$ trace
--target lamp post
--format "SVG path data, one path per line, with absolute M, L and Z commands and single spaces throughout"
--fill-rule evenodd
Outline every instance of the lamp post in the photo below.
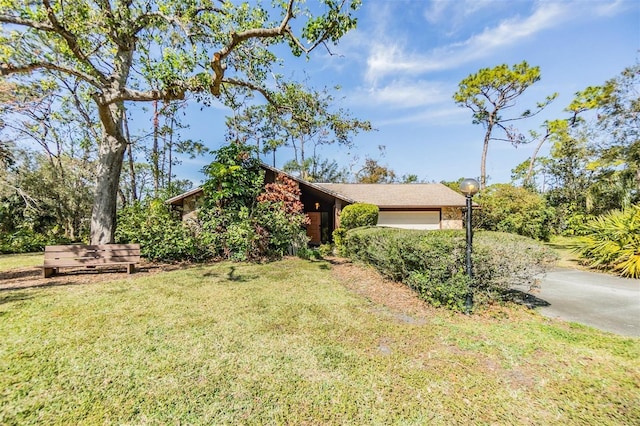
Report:
M 475 179 L 468 178 L 463 180 L 460 185 L 460 189 L 466 198 L 466 271 L 469 278 L 469 286 L 465 302 L 465 310 L 468 315 L 470 313 L 473 305 L 473 294 L 471 288 L 473 276 L 471 254 L 472 256 L 472 240 L 473 236 L 472 229 L 472 197 L 478 192 L 479 184 Z

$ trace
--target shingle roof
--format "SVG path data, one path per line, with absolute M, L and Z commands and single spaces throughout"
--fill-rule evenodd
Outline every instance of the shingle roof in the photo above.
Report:
M 358 202 L 374 204 L 381 208 L 416 208 L 439 207 L 465 207 L 466 200 L 464 196 L 440 183 L 406 184 L 348 184 L 316 183 L 315 185 L 342 195 Z
M 177 196 L 170 198 L 165 201 L 166 204 L 177 205 L 181 204 L 182 200 L 192 195 L 198 194 L 204 191 L 201 187 L 197 187 L 195 188 L 190 190 Z
M 303 185 L 322 191 L 349 203 L 354 202 L 361 202 L 374 204 L 381 208 L 425 208 L 448 207 L 464 207 L 466 202 L 465 196 L 439 183 L 387 184 L 347 184 L 325 183 L 310 183 L 298 178 L 288 175 Z M 202 192 L 203 188 L 199 187 L 169 199 L 165 203 L 180 205 L 185 198 Z M 277 173 L 282 172 L 263 163 L 262 167 Z

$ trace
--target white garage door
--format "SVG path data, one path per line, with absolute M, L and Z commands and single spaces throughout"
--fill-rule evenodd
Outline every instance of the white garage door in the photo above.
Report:
M 409 229 L 440 229 L 440 211 L 379 211 L 378 226 L 382 226 Z

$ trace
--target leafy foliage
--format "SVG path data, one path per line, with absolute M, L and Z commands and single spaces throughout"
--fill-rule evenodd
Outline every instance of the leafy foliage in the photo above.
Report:
M 160 200 L 156 199 L 144 204 L 137 202 L 118 211 L 118 222 L 116 230 L 116 242 L 121 243 L 139 243 L 141 247 L 141 255 L 151 261 L 201 261 L 211 256 L 201 242 L 185 224 L 170 211 L 168 207 Z
M 366 158 L 363 166 L 356 174 L 356 179 L 358 183 L 368 183 L 372 184 L 383 183 L 393 183 L 396 179 L 396 174 L 392 169 L 380 164 L 377 160 L 370 158 Z
M 525 237 L 503 233 L 481 232 L 475 238 L 473 256 L 474 278 L 470 284 L 465 273 L 466 239 L 464 232 L 456 230 L 426 231 L 406 230 L 387 228 L 359 228 L 347 232 L 343 244 L 344 253 L 351 258 L 371 265 L 390 279 L 403 282 L 411 287 L 425 300 L 437 306 L 444 306 L 460 312 L 464 307 L 464 297 L 470 288 L 480 303 L 488 303 L 501 297 L 502 292 L 514 284 L 534 284 L 537 275 L 546 271 L 556 259 L 551 251 L 541 244 Z
M 256 148 L 240 143 L 232 143 L 222 147 L 214 152 L 215 160 L 203 169 L 208 178 L 203 186 L 205 197 L 205 209 L 212 209 L 235 210 L 253 205 L 262 190 L 264 182 L 264 174 L 260 166 L 260 162 L 257 157 Z
M 16 79 L 46 80 L 51 74 L 61 81 L 72 80 L 77 82 L 93 103 L 92 111 L 99 118 L 101 131 L 97 165 L 95 169 L 96 191 L 92 210 L 90 239 L 96 244 L 112 242 L 115 230 L 116 203 L 123 160 L 129 141 L 123 129 L 126 122 L 126 102 L 172 101 L 185 99 L 187 93 L 194 93 L 198 100 L 208 103 L 221 96 L 225 86 L 225 99 L 231 104 L 236 94 L 247 95 L 257 91 L 273 101 L 269 80 L 278 64 L 274 46 L 288 44 L 293 55 L 309 54 L 317 47 L 336 42 L 357 24 L 354 15 L 361 1 L 324 0 L 323 13 L 313 14 L 299 1 L 273 2 L 270 7 L 260 4 L 222 2 L 214 7 L 208 2 L 202 5 L 188 0 L 133 2 L 94 2 L 79 0 L 70 8 L 59 2 L 25 2 L 17 0 L 8 0 L 0 3 L 0 62 L 3 74 Z M 151 168 L 158 180 L 158 167 Z M 160 152 L 153 148 L 152 156 Z
M 294 158 L 286 163 L 284 170 L 310 181 L 343 179 L 344 171 L 337 170 L 337 165 L 320 158 L 320 151 L 323 146 L 335 144 L 351 148 L 353 137 L 362 131 L 372 131 L 370 122 L 352 118 L 348 110 L 333 107 L 335 100 L 329 89 L 315 90 L 298 83 L 278 82 L 279 93 L 274 94 L 272 102 L 263 106 L 253 105 L 245 108 L 242 113 L 227 119 L 230 140 L 245 143 L 252 140 L 262 147 L 262 152 L 273 151 L 274 155 L 277 149 L 286 146 L 292 149 Z
M 549 158 L 538 159 L 539 173 L 544 175 L 544 181 L 540 187 L 545 190 L 549 203 L 556 208 L 557 217 L 555 228 L 560 233 L 568 235 L 579 235 L 586 218 L 611 211 L 624 209 L 640 201 L 640 144 L 638 136 L 640 132 L 637 118 L 640 111 L 638 88 L 640 81 L 640 64 L 624 69 L 621 74 L 599 86 L 591 86 L 579 91 L 565 111 L 570 114 L 568 118 L 545 123 L 546 135 L 541 142 L 547 140 L 552 143 Z M 528 177 L 532 177 L 534 157 L 530 162 Z
M 37 232 L 27 227 L 21 227 L 10 233 L 0 233 L 0 253 L 4 254 L 13 253 L 26 253 L 39 252 L 43 251 L 46 245 L 57 244 L 67 244 L 71 242 L 62 236 L 51 231 L 46 233 Z
M 459 88 L 452 98 L 459 106 L 463 106 L 473 111 L 473 124 L 481 124 L 486 128 L 481 164 L 480 188 L 484 189 L 486 185 L 486 158 L 490 139 L 506 140 L 515 146 L 524 142 L 524 136 L 507 123 L 514 121 L 527 118 L 537 114 L 556 98 L 557 94 L 550 95 L 544 101 L 537 104 L 535 110 L 526 109 L 519 116 L 511 117 L 504 117 L 505 110 L 514 107 L 516 99 L 522 95 L 525 90 L 540 79 L 540 67 L 531 67 L 524 61 L 511 67 L 505 64 L 490 68 L 484 68 L 462 80 L 459 84 Z M 500 130 L 504 136 L 498 138 L 494 134 L 494 130 Z
M 585 263 L 593 268 L 612 270 L 623 276 L 634 278 L 640 278 L 640 205 L 636 205 L 622 211 L 615 211 L 593 218 L 584 225 L 584 235 L 577 240 L 575 250 L 585 259 Z
M 364 203 L 354 203 L 343 208 L 340 218 L 340 226 L 347 230 L 359 227 L 368 226 L 375 226 L 378 220 L 379 209 L 376 205 Z
M 198 214 L 199 229 L 198 235 L 216 257 L 241 261 L 249 260 L 253 261 L 285 255 L 290 247 L 298 248 L 306 246 L 306 234 L 303 227 L 307 222 L 300 199 L 300 190 L 296 182 L 283 175 L 277 177 L 276 182 L 264 185 L 264 174 L 257 156 L 255 148 L 239 143 L 235 143 L 223 147 L 215 152 L 216 160 L 204 169 L 209 176 L 204 186 L 205 202 Z
M 496 184 L 490 186 L 475 199 L 481 207 L 473 216 L 476 226 L 481 229 L 495 231 L 513 233 L 544 241 L 548 241 L 552 231 L 552 224 L 554 216 L 554 209 L 548 206 L 545 197 L 521 187 L 517 187 L 507 184 Z

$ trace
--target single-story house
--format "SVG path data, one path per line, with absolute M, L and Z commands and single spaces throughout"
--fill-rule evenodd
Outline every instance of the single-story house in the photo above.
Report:
M 463 225 L 463 210 L 466 205 L 466 197 L 439 183 L 383 184 L 358 184 L 312 183 L 287 174 L 273 167 L 263 164 L 266 183 L 274 182 L 278 174 L 283 173 L 298 182 L 301 192 L 301 201 L 310 220 L 306 230 L 312 244 L 318 244 L 330 241 L 333 230 L 339 226 L 341 210 L 347 205 L 359 202 L 377 205 L 380 209 L 378 225 L 383 226 L 414 229 L 461 229 Z M 168 204 L 180 210 L 183 220 L 195 219 L 196 212 L 203 193 L 202 188 L 196 188 L 166 201 Z

